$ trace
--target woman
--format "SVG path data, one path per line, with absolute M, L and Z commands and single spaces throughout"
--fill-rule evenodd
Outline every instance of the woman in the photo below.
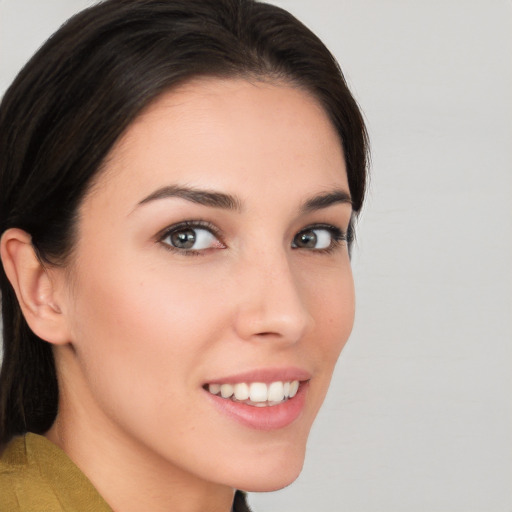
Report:
M 5 355 L 1 373 L 0 430 L 4 450 L 0 473 L 1 509 L 16 510 L 246 510 L 244 495 L 233 490 L 264 491 L 282 488 L 295 480 L 302 466 L 307 435 L 325 395 L 337 359 L 353 324 L 354 298 L 349 256 L 354 220 L 363 203 L 366 168 L 366 135 L 362 117 L 331 54 L 310 31 L 278 7 L 247 0 L 106 0 L 71 19 L 33 57 L 4 96 L 0 112 L 2 289 Z

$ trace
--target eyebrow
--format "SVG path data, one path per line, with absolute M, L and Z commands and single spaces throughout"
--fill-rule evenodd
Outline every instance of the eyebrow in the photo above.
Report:
M 310 212 L 326 208 L 339 203 L 352 205 L 353 203 L 350 195 L 347 191 L 340 189 L 328 192 L 312 197 L 304 202 L 301 208 L 301 213 L 310 213 Z
M 173 185 L 160 188 L 139 202 L 139 206 L 155 200 L 170 198 L 180 198 L 209 207 L 231 210 L 242 211 L 241 201 L 236 196 L 220 192 L 192 188 Z
M 222 192 L 198 189 L 175 185 L 170 185 L 158 189 L 140 201 L 137 205 L 143 205 L 156 200 L 172 198 L 181 198 L 194 203 L 200 204 L 204 206 L 242 212 L 242 201 L 236 196 Z M 314 211 L 326 208 L 339 203 L 352 205 L 352 200 L 350 194 L 346 191 L 341 189 L 337 189 L 332 191 L 317 195 L 305 201 L 300 208 L 301 213 L 310 213 Z

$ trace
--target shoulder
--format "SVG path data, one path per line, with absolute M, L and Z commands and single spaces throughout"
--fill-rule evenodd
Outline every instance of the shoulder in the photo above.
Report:
M 29 505 L 35 510 L 36 503 L 29 503 L 32 499 L 30 495 L 39 497 L 43 500 L 40 506 L 44 506 L 44 493 L 41 493 L 41 486 L 43 483 L 41 479 L 41 475 L 36 471 L 34 465 L 30 463 L 27 453 L 26 437 L 24 436 L 13 438 L 3 451 L 0 460 L 0 510 L 7 510 L 15 512 L 19 511 L 32 510 L 26 506 Z
M 67 510 L 78 510 L 85 512 L 111 512 L 111 510 L 84 475 L 67 456 L 64 452 L 44 437 L 31 433 L 12 439 L 4 450 L 0 458 L 0 511 L 19 512 L 63 512 Z

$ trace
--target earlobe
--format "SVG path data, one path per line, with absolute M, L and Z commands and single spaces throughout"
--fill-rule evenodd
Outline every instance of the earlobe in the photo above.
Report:
M 0 243 L 0 255 L 6 275 L 14 289 L 25 319 L 33 332 L 42 339 L 54 344 L 64 344 L 70 341 L 65 317 L 56 293 L 55 276 L 41 262 L 37 256 L 31 241 L 31 236 L 23 230 L 16 228 L 10 228 L 3 233 Z

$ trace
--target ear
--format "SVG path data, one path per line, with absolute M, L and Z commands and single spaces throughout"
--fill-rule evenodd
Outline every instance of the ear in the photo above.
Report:
M 6 275 L 13 287 L 25 319 L 33 332 L 42 339 L 54 344 L 64 344 L 70 341 L 65 317 L 56 291 L 58 274 L 61 269 L 49 269 L 42 264 L 37 256 L 31 241 L 31 236 L 23 230 L 16 228 L 11 228 L 4 232 L 0 241 L 0 255 Z

